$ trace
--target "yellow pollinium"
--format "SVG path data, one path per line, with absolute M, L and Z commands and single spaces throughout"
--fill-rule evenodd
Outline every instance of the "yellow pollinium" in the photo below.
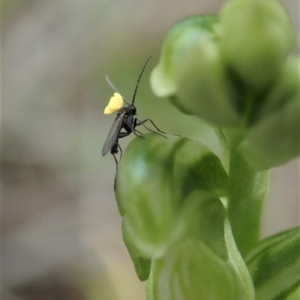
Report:
M 110 114 L 116 112 L 118 112 L 123 106 L 123 100 L 122 96 L 118 93 L 113 93 L 115 94 L 111 97 L 109 102 L 104 111 L 104 114 Z

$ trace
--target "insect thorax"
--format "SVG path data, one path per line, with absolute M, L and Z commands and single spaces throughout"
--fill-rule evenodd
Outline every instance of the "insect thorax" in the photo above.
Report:
M 135 115 L 136 113 L 136 107 L 133 105 L 128 105 L 130 106 L 126 107 L 126 109 L 128 113 L 128 114 Z

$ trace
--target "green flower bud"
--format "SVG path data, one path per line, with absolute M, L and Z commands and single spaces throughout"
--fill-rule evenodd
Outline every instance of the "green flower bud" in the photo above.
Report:
M 221 126 L 238 125 L 242 121 L 234 105 L 237 98 L 237 94 L 228 74 L 218 45 L 215 41 L 202 39 L 191 49 L 189 57 L 185 58 L 184 63 L 181 67 L 177 82 L 177 96 L 174 102 L 183 107 L 189 113 L 200 117 L 213 124 Z
M 203 118 L 208 121 L 218 125 L 234 125 L 239 124 L 240 118 L 234 106 L 237 97 L 235 89 L 230 81 L 223 59 L 216 40 L 215 28 L 218 20 L 216 16 L 198 16 L 186 19 L 176 24 L 169 33 L 164 43 L 159 63 L 153 71 L 151 75 L 151 85 L 154 92 L 157 96 L 164 97 L 168 96 L 171 97 L 175 106 L 185 113 L 192 114 Z
M 154 261 L 150 280 L 146 282 L 148 295 L 147 300 L 171 300 L 180 299 L 197 300 L 202 299 L 227 300 L 239 300 L 251 299 L 245 296 L 241 282 L 233 269 L 231 264 L 225 262 L 214 254 L 211 250 L 200 241 L 191 239 L 173 248 L 161 259 Z
M 259 114 L 259 118 L 262 118 L 267 115 L 274 111 L 279 110 L 291 99 L 289 98 L 294 98 L 300 95 L 300 56 L 296 57 L 290 57 L 287 62 L 284 66 L 275 82 L 273 87 L 270 92 L 266 97 L 265 101 L 261 109 Z
M 300 94 L 296 98 L 290 99 L 286 105 L 276 112 L 266 117 L 250 129 L 246 138 L 238 147 L 238 149 L 248 163 L 253 167 L 259 170 L 266 169 L 280 165 L 297 156 L 300 152 Z
M 190 51 L 198 40 L 205 39 L 213 35 L 214 27 L 218 20 L 217 16 L 207 15 L 205 16 L 196 16 L 187 18 L 180 21 L 174 26 L 168 34 L 164 42 L 159 63 L 157 67 L 152 72 L 150 81 L 153 90 L 156 95 L 160 97 L 167 97 L 176 93 L 176 80 L 180 71 L 180 66 L 184 63 L 184 59 L 188 58 Z
M 135 139 L 129 146 L 120 163 L 117 181 L 117 191 L 116 195 L 118 203 L 123 213 L 127 231 L 136 247 L 144 257 L 160 257 L 174 241 L 180 239 L 186 231 L 184 226 L 178 220 L 183 219 L 182 210 L 184 200 L 193 190 L 200 189 L 218 196 L 226 195 L 228 187 L 228 177 L 218 157 L 213 154 L 207 147 L 196 141 L 170 136 L 164 138 L 158 135 L 150 134 L 143 138 Z
M 289 17 L 278 0 L 233 0 L 225 4 L 220 15 L 220 43 L 226 59 L 229 64 L 235 72 L 245 80 L 251 87 L 259 89 L 265 88 L 273 82 L 277 75 L 288 53 L 293 47 L 295 43 L 295 36 L 291 22 Z

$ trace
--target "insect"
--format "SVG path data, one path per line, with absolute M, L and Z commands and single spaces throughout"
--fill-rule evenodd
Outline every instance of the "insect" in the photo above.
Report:
M 136 95 L 138 88 L 139 83 L 146 66 L 151 56 L 146 60 L 146 61 L 138 78 L 134 92 L 131 104 L 127 102 L 125 98 L 123 98 L 119 92 L 109 79 L 109 78 L 107 73 L 105 77 L 107 82 L 115 92 L 113 98 L 112 96 L 110 100 L 104 111 L 104 114 L 109 114 L 117 112 L 117 115 L 105 141 L 102 151 L 102 156 L 104 156 L 109 152 L 112 154 L 116 163 L 116 166 L 118 166 L 118 161 L 116 155 L 120 150 L 120 159 L 122 156 L 122 150 L 119 144 L 119 139 L 127 136 L 133 133 L 138 137 L 142 137 L 142 133 L 135 127 L 142 125 L 149 131 L 153 132 L 167 138 L 162 134 L 166 134 L 158 128 L 151 119 L 146 119 L 142 121 L 137 118 L 137 110 L 134 104 Z M 145 125 L 147 121 L 151 122 L 158 132 L 152 130 Z M 123 108 L 124 101 L 126 102 L 127 106 Z

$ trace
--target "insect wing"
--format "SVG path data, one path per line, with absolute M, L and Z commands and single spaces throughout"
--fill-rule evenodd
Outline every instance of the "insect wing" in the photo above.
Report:
M 111 149 L 114 144 L 118 138 L 119 133 L 122 127 L 123 120 L 125 113 L 123 113 L 118 116 L 117 117 L 112 125 L 105 142 L 102 151 L 102 156 L 105 156 Z

